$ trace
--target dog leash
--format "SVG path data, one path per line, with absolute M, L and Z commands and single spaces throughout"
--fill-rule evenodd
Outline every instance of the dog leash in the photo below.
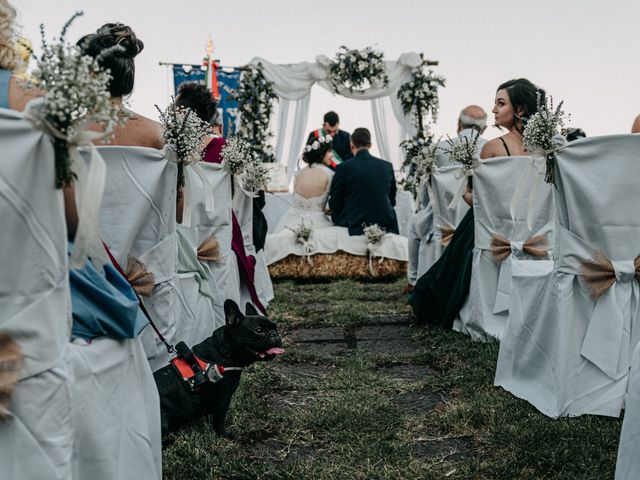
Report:
M 133 291 L 137 298 L 139 302 L 140 308 L 158 337 L 162 342 L 170 355 L 176 353 L 175 347 L 169 343 L 161 333 L 151 318 L 142 300 L 136 291 L 132 288 Z M 112 254 L 110 250 L 103 240 L 103 245 L 113 265 L 116 269 L 124 278 L 128 282 L 127 276 L 117 261 Z

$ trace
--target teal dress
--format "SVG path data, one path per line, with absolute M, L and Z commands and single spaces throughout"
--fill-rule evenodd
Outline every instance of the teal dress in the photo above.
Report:
M 110 263 L 97 270 L 88 259 L 82 268 L 69 270 L 73 322 L 72 327 L 72 338 L 81 338 L 87 340 L 103 336 L 118 339 L 127 339 L 136 337 L 144 328 L 148 322 L 140 308 L 138 298 L 129 283 Z
M 8 96 L 9 88 L 9 84 L 11 76 L 11 72 L 4 69 L 0 69 L 0 108 L 9 109 L 9 100 Z

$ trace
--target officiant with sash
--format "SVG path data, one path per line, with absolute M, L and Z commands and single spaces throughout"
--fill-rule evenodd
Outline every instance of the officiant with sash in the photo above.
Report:
M 307 144 L 312 144 L 314 140 L 329 135 L 333 138 L 333 158 L 330 163 L 329 167 L 333 170 L 340 164 L 353 157 L 350 145 L 350 133 L 339 129 L 339 117 L 337 113 L 330 111 L 324 115 L 322 128 L 313 131 L 308 135 Z

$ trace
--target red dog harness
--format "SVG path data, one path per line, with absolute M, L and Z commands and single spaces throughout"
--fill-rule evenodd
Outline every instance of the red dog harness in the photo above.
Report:
M 243 367 L 226 367 L 225 366 L 207 362 L 196 356 L 190 348 L 183 342 L 179 342 L 175 347 L 177 355 L 169 361 L 173 366 L 178 376 L 189 390 L 194 393 L 200 391 L 203 386 L 209 383 L 216 383 L 222 380 L 226 371 L 242 371 Z

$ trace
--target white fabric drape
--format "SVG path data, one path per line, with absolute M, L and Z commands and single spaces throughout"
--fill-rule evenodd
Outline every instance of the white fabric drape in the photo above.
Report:
M 253 58 L 249 63 L 253 65 L 261 65 L 266 78 L 273 83 L 274 91 L 279 96 L 279 104 L 277 114 L 277 131 L 274 131 L 276 159 L 287 166 L 288 179 L 292 180 L 297 161 L 301 154 L 303 145 L 305 141 L 311 89 L 316 83 L 327 90 L 334 92 L 333 86 L 328 81 L 330 59 L 322 55 L 317 57 L 315 63 L 303 62 L 297 64 L 277 65 L 259 57 Z M 363 92 L 351 92 L 345 88 L 339 89 L 338 94 L 347 98 L 363 100 L 371 100 L 376 138 L 381 154 L 398 168 L 401 163 L 402 153 L 399 147 L 392 147 L 396 140 L 390 138 L 395 130 L 389 128 L 387 103 L 383 101 L 388 96 L 393 115 L 399 124 L 399 139 L 403 140 L 416 133 L 409 118 L 404 115 L 397 93 L 400 86 L 411 79 L 411 70 L 419 66 L 421 62 L 420 56 L 414 52 L 400 54 L 398 61 L 385 61 L 389 82 L 387 86 L 375 86 Z M 290 115 L 291 108 L 295 112 Z

